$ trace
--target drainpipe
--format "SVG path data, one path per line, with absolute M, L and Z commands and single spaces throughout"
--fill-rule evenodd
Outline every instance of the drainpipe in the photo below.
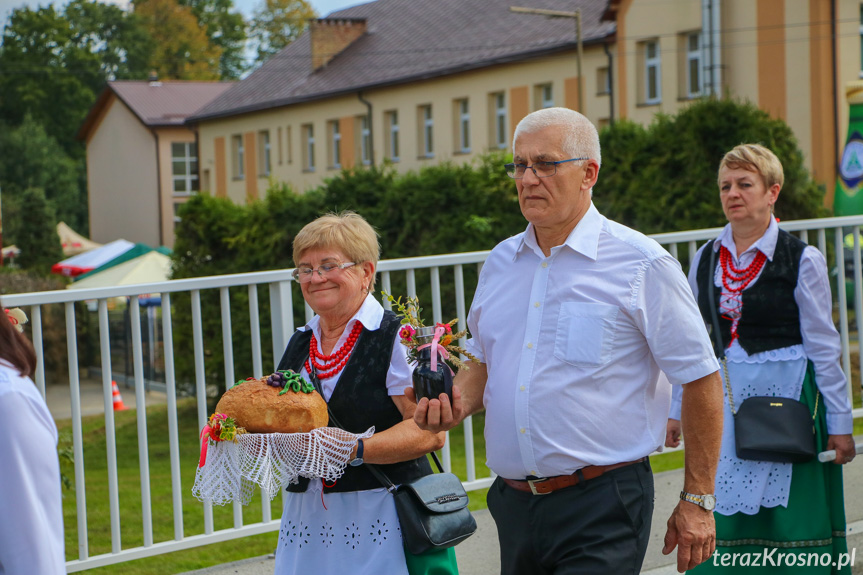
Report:
M 832 84 L 833 106 L 833 139 L 836 150 L 833 158 L 834 166 L 834 170 L 838 175 L 839 169 L 839 120 L 838 116 L 839 102 L 838 88 L 837 53 L 836 43 L 837 39 L 836 16 L 836 0 L 831 0 L 830 10 L 831 26 L 831 46 L 832 68 Z
M 609 93 L 609 125 L 613 126 L 615 122 L 614 107 L 614 90 L 613 73 L 614 69 L 613 64 L 613 55 L 609 48 L 608 44 L 607 42 L 602 44 L 608 60 L 608 71 Z
M 164 225 L 163 218 L 163 190 L 161 178 L 160 150 L 159 145 L 159 139 L 155 129 L 153 128 L 149 128 L 154 138 L 156 157 L 157 187 L 158 206 L 159 238 L 159 245 L 164 245 L 163 239 L 164 239 L 163 229 Z
M 721 0 L 710 0 L 711 8 L 711 64 L 712 68 L 711 72 L 713 89 L 716 96 L 721 96 L 722 88 L 722 80 L 721 33 Z
M 367 107 L 367 120 L 369 128 L 369 153 L 370 165 L 375 166 L 374 142 L 373 135 L 374 133 L 372 121 L 372 104 L 362 96 L 362 92 L 358 92 L 357 94 L 359 101 Z

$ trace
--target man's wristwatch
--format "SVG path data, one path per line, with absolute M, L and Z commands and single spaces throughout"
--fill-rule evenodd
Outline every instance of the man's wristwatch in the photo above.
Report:
M 354 467 L 362 465 L 364 463 L 363 458 L 364 445 L 363 444 L 363 439 L 359 438 L 357 442 L 357 449 L 355 458 L 350 461 L 349 465 Z
M 713 511 L 716 504 L 716 499 L 713 494 L 697 495 L 682 491 L 680 493 L 680 499 L 697 505 L 708 511 Z

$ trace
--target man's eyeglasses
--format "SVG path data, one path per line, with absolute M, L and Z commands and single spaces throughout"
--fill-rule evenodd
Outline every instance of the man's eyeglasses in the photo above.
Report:
M 544 161 L 536 162 L 532 165 L 509 163 L 504 166 L 508 176 L 514 179 L 522 179 L 527 169 L 531 169 L 536 176 L 540 178 L 549 177 L 556 174 L 557 166 L 564 163 L 590 159 L 585 157 L 581 157 L 558 161 Z
M 307 283 L 311 281 L 313 277 L 313 273 L 316 271 L 321 278 L 326 278 L 328 274 L 337 270 L 343 270 L 349 267 L 356 265 L 353 261 L 340 264 L 332 263 L 321 264 L 318 268 L 313 268 L 305 266 L 295 268 L 292 273 L 293 278 L 300 283 Z

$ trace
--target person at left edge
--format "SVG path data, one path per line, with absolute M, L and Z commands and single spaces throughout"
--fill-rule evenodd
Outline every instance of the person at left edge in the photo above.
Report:
M 351 463 L 334 485 L 303 479 L 287 488 L 275 562 L 275 574 L 356 575 L 457 574 L 454 549 L 413 556 L 404 549 L 393 497 L 365 467 L 364 463 L 377 464 L 396 485 L 433 473 L 425 455 L 444 446 L 444 434 L 419 430 L 412 418 L 415 405 L 404 397 L 404 389 L 411 385 L 411 370 L 398 335 L 401 320 L 372 297 L 379 252 L 377 233 L 358 213 L 327 214 L 306 225 L 296 236 L 293 243 L 294 277 L 299 283 L 304 299 L 316 315 L 293 335 L 277 369 L 291 369 L 310 381 L 315 373 L 331 412 L 348 431 L 361 434 L 374 425 L 376 434 L 354 447 Z
M 7 314 L 0 313 L 0 419 L 3 423 L 4 433 L 0 446 L 0 548 L 0 575 L 58 575 L 66 573 L 60 469 L 57 451 L 58 434 L 54 421 L 42 396 L 30 377 L 36 370 L 36 355 L 30 341 L 12 325 L 19 320 L 7 310 Z

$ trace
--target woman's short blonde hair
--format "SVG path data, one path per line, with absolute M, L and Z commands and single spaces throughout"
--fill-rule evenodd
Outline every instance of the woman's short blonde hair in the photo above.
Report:
M 348 260 L 358 264 L 368 261 L 374 263 L 376 268 L 380 253 L 377 232 L 363 217 L 352 211 L 343 211 L 339 213 L 328 213 L 305 225 L 295 237 L 293 243 L 293 262 L 298 266 L 302 257 L 307 252 L 314 249 L 333 249 L 342 252 Z M 375 277 L 373 276 L 369 290 L 374 289 Z
M 775 154 L 769 149 L 759 144 L 740 144 L 725 154 L 719 166 L 719 173 L 723 168 L 734 169 L 743 169 L 756 172 L 761 176 L 767 189 L 771 188 L 775 184 L 779 184 L 780 190 L 784 182 L 784 171 L 781 163 Z

